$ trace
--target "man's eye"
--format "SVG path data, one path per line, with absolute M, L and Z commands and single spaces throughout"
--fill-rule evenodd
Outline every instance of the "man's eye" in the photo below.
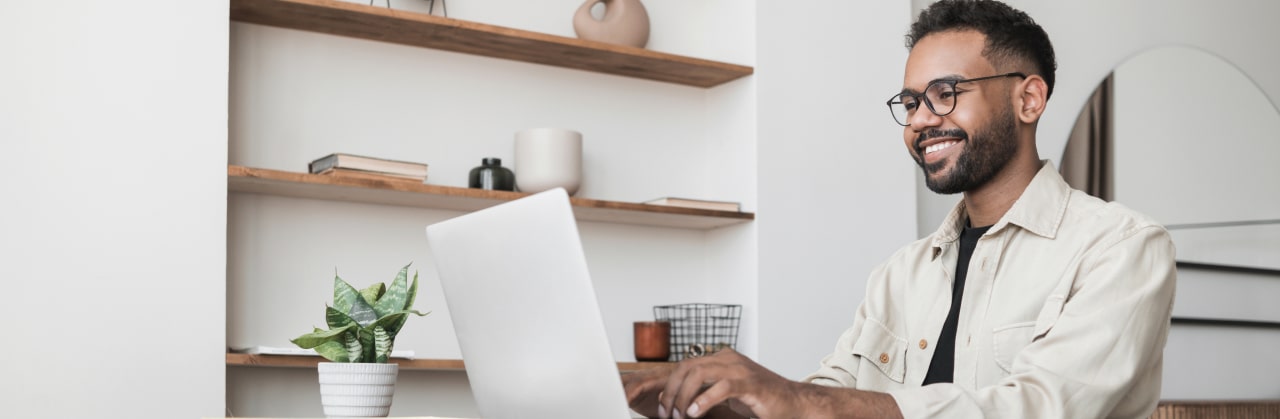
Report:
M 957 92 L 953 91 L 943 91 L 938 94 L 939 99 L 948 100 L 954 98 L 957 94 Z
M 918 104 L 914 101 L 904 101 L 902 104 L 905 109 L 909 111 L 914 111 L 918 106 Z

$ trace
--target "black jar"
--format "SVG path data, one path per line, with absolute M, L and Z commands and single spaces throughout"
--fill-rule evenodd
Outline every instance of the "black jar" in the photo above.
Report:
M 512 171 L 502 166 L 499 158 L 488 157 L 482 159 L 482 165 L 472 169 L 469 176 L 469 187 L 488 190 L 493 190 L 514 191 L 515 183 L 515 177 Z

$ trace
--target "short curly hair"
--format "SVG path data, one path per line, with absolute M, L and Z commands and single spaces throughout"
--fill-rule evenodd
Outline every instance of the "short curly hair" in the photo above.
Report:
M 954 30 L 975 30 L 985 35 L 987 41 L 982 54 L 994 64 L 1005 64 L 1011 59 L 1025 60 L 1036 67 L 1033 73 L 1041 76 L 1047 84 L 1047 96 L 1052 94 L 1055 82 L 1056 60 L 1054 50 L 1047 34 L 1030 16 L 1001 2 L 992 0 L 940 0 L 922 11 L 906 36 L 906 45 L 909 51 L 919 41 L 930 34 Z

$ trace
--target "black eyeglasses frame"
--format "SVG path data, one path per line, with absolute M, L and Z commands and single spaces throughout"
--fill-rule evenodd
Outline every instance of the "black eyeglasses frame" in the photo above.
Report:
M 925 93 L 936 84 L 949 84 L 953 91 L 956 84 L 981 81 L 1000 78 L 1011 77 L 1019 77 L 1023 79 L 1029 77 L 1021 72 L 1010 72 L 1001 74 L 989 76 L 968 79 L 950 80 L 938 80 L 931 83 L 920 93 L 916 94 L 904 92 L 892 96 L 886 103 L 895 122 L 904 127 L 909 126 L 909 121 L 905 123 L 899 120 L 894 108 L 895 104 L 905 104 L 902 100 L 903 96 L 915 98 L 918 101 L 924 102 L 931 113 L 941 117 L 945 117 L 954 111 L 958 105 L 958 101 L 945 113 L 938 113 L 935 108 L 931 100 L 927 97 Z M 905 112 L 904 118 L 910 119 L 910 112 Z

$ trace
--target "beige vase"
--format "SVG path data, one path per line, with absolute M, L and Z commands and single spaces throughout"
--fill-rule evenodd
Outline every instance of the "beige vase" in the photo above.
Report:
M 580 6 L 575 15 L 573 21 L 575 31 L 578 37 L 582 39 L 630 46 L 643 48 L 647 43 L 649 36 L 649 19 L 646 11 L 640 0 L 588 0 Z M 591 10 L 598 3 L 602 3 L 605 7 L 603 18 L 598 20 L 592 15 Z

